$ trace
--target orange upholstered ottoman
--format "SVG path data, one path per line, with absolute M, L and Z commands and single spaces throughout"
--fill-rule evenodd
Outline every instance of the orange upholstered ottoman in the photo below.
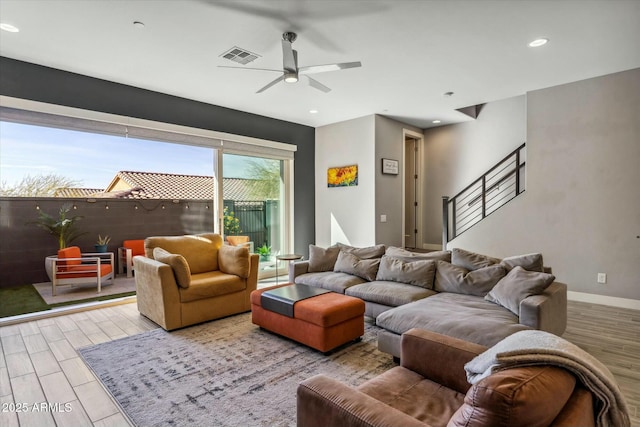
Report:
M 291 283 L 253 291 L 250 296 L 253 323 L 265 329 L 296 341 L 323 352 L 327 352 L 341 345 L 360 338 L 364 333 L 364 317 L 365 305 L 363 301 L 353 297 L 331 292 L 315 296 L 295 302 L 293 317 L 281 314 L 263 308 L 261 302 L 262 293 L 274 289 L 291 285 Z

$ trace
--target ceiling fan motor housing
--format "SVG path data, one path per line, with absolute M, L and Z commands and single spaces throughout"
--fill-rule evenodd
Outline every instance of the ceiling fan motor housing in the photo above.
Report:
M 282 39 L 291 43 L 294 42 L 297 38 L 297 34 L 294 32 L 285 32 L 282 37 L 284 38 Z

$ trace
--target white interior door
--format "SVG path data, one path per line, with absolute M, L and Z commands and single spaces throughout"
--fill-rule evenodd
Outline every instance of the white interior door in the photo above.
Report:
M 404 209 L 405 215 L 405 228 L 404 232 L 405 242 L 405 247 L 410 248 L 417 248 L 417 241 L 418 228 L 417 221 L 418 216 L 417 183 L 418 170 L 417 161 L 417 151 L 418 147 L 416 139 L 411 137 L 405 137 L 405 168 L 404 166 L 405 193 L 404 197 L 405 203 Z

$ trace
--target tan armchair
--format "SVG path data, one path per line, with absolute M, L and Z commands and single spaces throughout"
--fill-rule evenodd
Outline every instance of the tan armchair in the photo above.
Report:
M 142 314 L 166 330 L 171 330 L 243 312 L 250 311 L 250 293 L 257 288 L 257 279 L 259 255 L 249 253 L 248 248 L 223 245 L 222 237 L 218 234 L 208 233 L 196 235 L 153 237 L 145 239 L 145 257 L 139 256 L 134 257 L 134 263 L 138 310 Z
M 323 375 L 317 375 L 302 382 L 297 389 L 297 427 L 344 426 L 394 426 L 502 427 L 511 426 L 595 426 L 594 397 L 569 371 L 559 367 L 546 365 L 512 368 L 494 373 L 472 386 L 467 382 L 464 365 L 486 349 L 486 347 L 424 330 L 412 329 L 401 336 L 401 366 L 395 367 L 355 388 L 349 386 Z

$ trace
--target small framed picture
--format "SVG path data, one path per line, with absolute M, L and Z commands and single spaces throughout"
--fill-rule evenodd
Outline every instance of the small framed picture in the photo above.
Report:
M 387 174 L 398 175 L 399 162 L 396 160 L 382 158 L 382 172 L 383 174 Z

